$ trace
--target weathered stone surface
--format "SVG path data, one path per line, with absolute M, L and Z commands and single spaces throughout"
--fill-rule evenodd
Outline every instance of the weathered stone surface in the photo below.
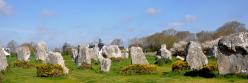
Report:
M 98 59 L 98 52 L 100 51 L 94 48 L 89 48 L 89 54 L 91 59 L 97 61 Z
M 227 36 L 219 40 L 218 45 L 218 50 L 217 61 L 219 73 L 223 75 L 228 74 L 248 74 L 248 33 L 246 32 L 241 32 L 243 33 L 238 33 Z
M 29 49 L 29 47 L 25 46 L 21 46 L 17 48 L 17 60 L 22 61 L 29 61 L 29 56 L 30 58 L 31 53 Z
M 10 56 L 10 54 L 11 53 L 7 52 L 3 47 L 2 50 L 6 56 Z
M 79 48 L 78 52 L 79 50 L 78 55 L 76 58 L 76 63 L 78 67 L 82 65 L 80 64 L 91 64 L 91 59 L 90 50 L 87 46 L 81 45 L 80 44 L 78 48 Z
M 8 66 L 6 55 L 4 54 L 3 50 L 0 50 L 0 71 L 4 71 Z M 0 48 L 1 49 L 2 49 L 1 45 Z
M 78 55 L 78 48 L 72 48 L 72 50 L 71 48 L 72 52 L 71 56 L 74 62 L 75 62 L 76 58 Z
M 69 69 L 65 66 L 63 58 L 61 54 L 62 53 L 56 52 L 48 52 L 48 57 L 47 55 L 45 63 L 50 64 L 56 64 L 61 65 L 62 69 L 63 67 L 64 73 L 64 74 L 68 74 L 69 73 Z
M 110 45 L 108 46 L 104 46 L 102 49 L 102 53 L 106 54 L 107 56 L 107 58 L 111 58 L 114 57 L 115 58 L 122 57 L 122 55 L 121 51 L 118 46 L 119 45 Z
M 143 52 L 142 48 L 138 47 L 131 47 L 130 52 L 132 60 L 132 64 L 149 64 L 146 58 L 144 53 Z
M 100 61 L 101 65 L 101 71 L 104 72 L 109 72 L 109 71 L 111 67 L 111 59 L 107 58 L 104 58 Z
M 214 46 L 212 50 L 213 54 L 214 57 L 217 58 L 218 52 L 218 47 L 216 46 Z
M 38 42 L 36 48 L 36 60 L 40 60 L 45 61 L 46 58 L 48 54 L 47 55 L 48 51 L 48 48 L 45 42 Z
M 172 59 L 172 55 L 170 51 L 168 49 L 167 51 L 166 44 L 162 44 L 164 45 L 161 45 L 161 50 L 160 48 L 161 54 L 161 58 L 168 59 L 172 60 L 170 59 Z
M 186 60 L 192 70 L 198 70 L 202 68 L 204 66 L 208 64 L 208 60 L 206 56 L 205 56 L 203 52 L 200 44 L 196 42 L 192 41 L 190 41 L 186 47 L 186 54 L 187 52 Z

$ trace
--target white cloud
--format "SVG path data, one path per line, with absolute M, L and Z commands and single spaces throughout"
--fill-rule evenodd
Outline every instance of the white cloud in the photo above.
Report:
M 11 15 L 12 11 L 11 12 L 11 7 L 7 4 L 5 0 L 0 0 L 0 14 L 6 16 L 7 16 Z
M 155 8 L 147 8 L 146 10 L 145 8 L 145 13 L 147 13 L 149 15 L 155 15 L 159 13 L 159 9 Z
M 182 19 L 171 23 L 169 23 L 167 27 L 172 28 L 174 28 L 182 26 L 188 23 L 193 22 L 197 20 L 197 17 L 192 15 L 184 15 L 186 16 Z
M 41 13 L 42 16 L 45 17 L 50 17 L 55 15 L 55 13 L 46 9 L 43 9 Z
M 185 18 L 186 23 L 187 22 L 191 22 L 197 20 L 197 17 L 192 15 L 186 15 Z

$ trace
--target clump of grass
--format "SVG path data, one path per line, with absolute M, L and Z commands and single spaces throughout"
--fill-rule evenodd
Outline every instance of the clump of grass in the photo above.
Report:
M 173 72 L 177 72 L 189 70 L 190 67 L 189 66 L 187 62 L 181 60 L 177 60 L 176 62 L 172 64 L 172 70 Z
M 119 62 L 125 59 L 126 58 L 118 57 L 112 57 L 110 58 L 112 62 Z
M 35 60 L 34 63 L 37 64 L 41 64 L 45 62 L 41 60 L 40 60 Z
M 156 59 L 158 60 L 154 63 L 157 64 L 158 66 L 162 66 L 166 64 L 172 63 L 172 60 L 166 58 L 162 58 L 160 59 Z
M 82 63 L 80 67 L 78 68 L 81 69 L 92 69 L 92 65 L 90 64 L 88 64 Z
M 101 63 L 99 62 L 101 61 L 92 59 L 91 62 L 91 64 L 98 65 Z
M 130 74 L 128 75 L 133 74 L 152 74 L 157 73 L 157 69 L 156 65 L 148 64 L 140 65 L 142 64 L 134 64 L 136 65 L 131 65 L 127 66 L 122 69 L 122 73 L 126 74 Z
M 34 65 L 26 61 L 21 61 L 17 60 L 15 63 L 15 66 L 25 68 L 29 68 L 34 66 Z
M 36 66 L 37 72 L 36 72 L 38 77 L 57 77 L 65 75 L 64 74 L 63 68 L 59 65 L 57 63 L 56 65 L 52 64 L 40 64 Z

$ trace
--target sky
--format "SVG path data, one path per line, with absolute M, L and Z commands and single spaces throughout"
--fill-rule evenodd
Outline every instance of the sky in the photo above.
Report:
M 127 43 L 129 39 L 151 35 L 151 34 L 172 28 L 177 30 L 184 31 L 198 32 L 203 30 L 212 31 L 223 25 L 226 22 L 234 20 L 239 21 L 245 24 L 248 24 L 248 0 L 0 0 L 0 29 L 1 33 L 0 38 L 0 44 L 6 45 L 10 40 L 14 40 L 20 43 L 33 41 L 34 42 L 45 41 L 49 47 L 61 47 L 65 41 L 72 44 L 87 43 L 97 41 L 100 37 L 105 42 L 109 42 L 116 38 L 121 38 Z

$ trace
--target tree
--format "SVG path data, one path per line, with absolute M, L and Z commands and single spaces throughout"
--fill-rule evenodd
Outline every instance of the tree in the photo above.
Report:
M 178 32 L 174 29 L 168 29 L 161 32 L 165 34 L 165 35 L 169 35 L 173 36 Z
M 197 40 L 201 42 L 204 42 L 208 40 L 214 40 L 214 34 L 215 33 L 206 31 L 202 31 L 196 34 L 197 36 Z
M 7 48 L 11 49 L 9 50 L 11 54 L 15 54 L 16 53 L 16 49 L 18 46 L 17 42 L 13 40 L 12 40 L 7 44 Z
M 237 21 L 232 21 L 225 23 L 225 24 L 216 30 L 215 34 L 215 38 L 217 38 L 221 36 L 225 36 L 235 33 L 242 32 L 246 32 L 247 31 L 245 27 L 245 24 L 241 23 Z
M 72 46 L 68 43 L 64 43 L 63 47 L 62 48 L 63 55 L 67 55 L 71 53 Z
M 189 32 L 190 31 L 180 31 L 176 33 L 175 36 L 178 40 L 182 41 L 186 41 L 195 40 L 195 35 L 194 34 Z
M 129 47 L 136 46 L 143 47 L 144 41 L 144 39 L 142 38 L 132 38 L 134 39 L 130 39 L 129 42 Z
M 162 44 L 166 44 L 168 49 L 172 47 L 175 42 L 177 42 L 177 38 L 173 36 L 169 35 L 166 35 L 162 33 L 156 33 L 152 35 L 145 38 L 144 39 L 144 45 L 143 45 L 145 50 L 151 51 L 155 51 L 160 49 Z
M 114 39 L 111 43 L 111 45 L 118 45 L 119 47 L 123 47 L 124 45 L 123 44 L 123 40 L 121 39 Z

